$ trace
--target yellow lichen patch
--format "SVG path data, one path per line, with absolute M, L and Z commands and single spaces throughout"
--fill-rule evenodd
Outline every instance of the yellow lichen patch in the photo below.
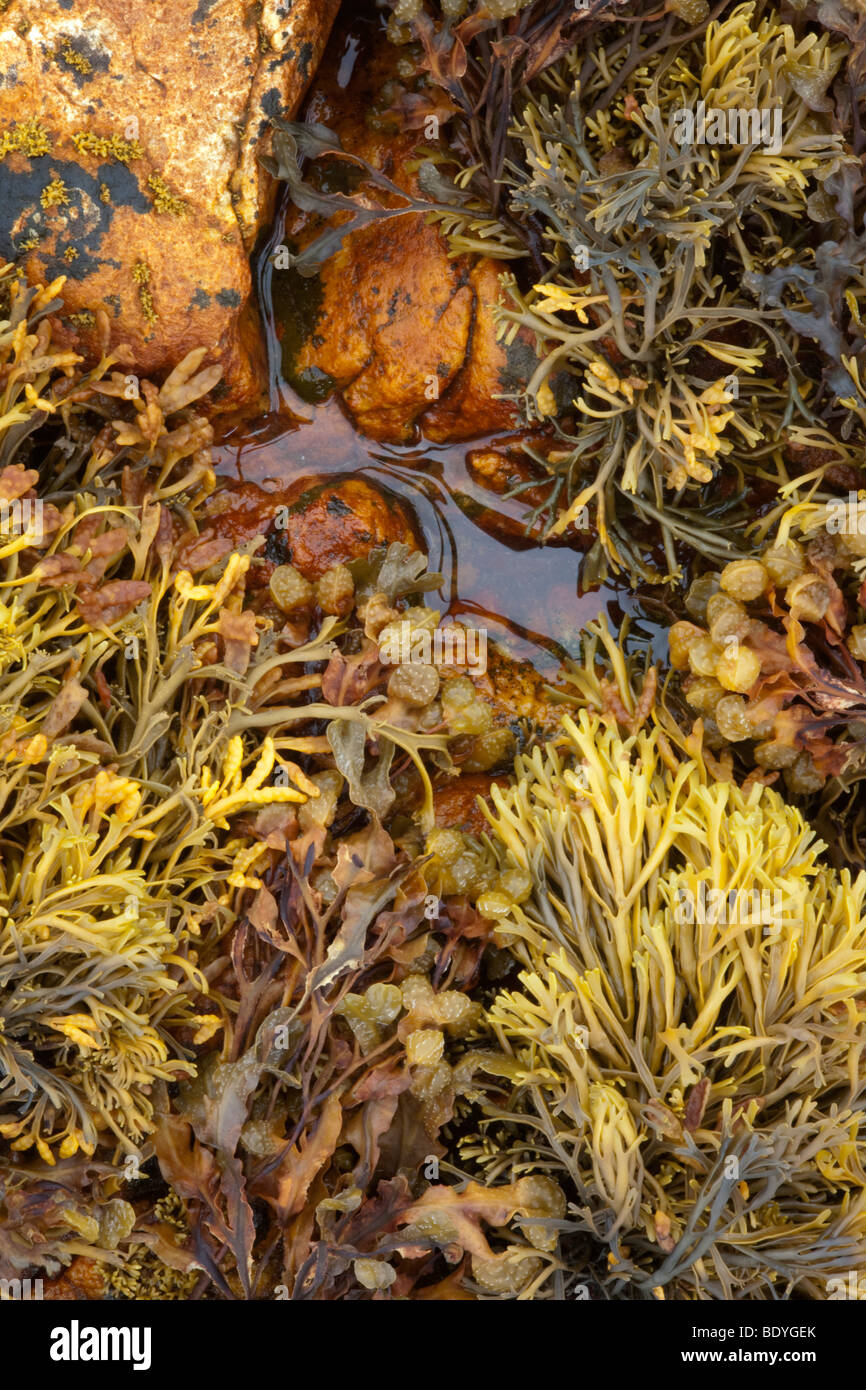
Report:
M 187 205 L 181 198 L 173 194 L 163 178 L 157 174 L 152 174 L 147 181 L 147 186 L 151 193 L 154 207 L 158 212 L 179 216 L 185 215 L 188 210 Z
M 124 163 L 143 158 L 144 154 L 143 148 L 137 140 L 128 140 L 116 134 L 109 136 L 98 135 L 89 131 L 83 131 L 72 134 L 72 141 L 79 155 L 91 154 L 101 159 L 110 158 Z
M 41 206 L 46 209 L 53 206 L 61 206 L 69 203 L 68 191 L 66 185 L 62 179 L 55 177 L 45 186 L 40 196 Z
M 62 44 L 57 56 L 59 61 L 63 62 L 83 75 L 90 74 L 93 70 L 92 65 L 85 55 L 78 53 L 68 40 Z
M 18 123 L 0 136 L 0 159 L 10 152 L 17 151 L 31 159 L 50 154 L 52 146 L 51 137 L 38 120 L 35 118 L 25 122 Z
M 156 324 L 158 317 L 154 305 L 152 292 L 149 286 L 151 275 L 149 266 L 144 261 L 137 261 L 133 267 L 132 272 L 133 279 L 138 286 L 139 299 L 142 311 L 147 322 L 151 325 Z

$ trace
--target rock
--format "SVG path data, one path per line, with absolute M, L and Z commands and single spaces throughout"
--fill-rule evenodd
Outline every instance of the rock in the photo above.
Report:
M 247 543 L 257 534 L 268 537 L 261 561 L 257 563 L 254 583 L 265 584 L 277 564 L 292 563 L 307 580 L 316 580 L 330 567 L 362 557 L 375 547 L 385 547 L 398 540 L 414 549 L 418 547 L 410 519 L 397 498 L 359 476 L 320 480 L 302 478 L 277 491 L 267 492 L 251 484 L 229 484 L 219 489 L 209 501 L 207 522 L 202 538 L 226 537 L 234 547 Z
M 317 580 L 329 567 L 363 557 L 372 549 L 401 542 L 415 549 L 417 545 L 410 521 L 402 504 L 391 494 L 359 476 L 340 480 L 312 483 L 307 479 L 300 479 L 278 499 L 287 511 L 285 528 L 277 521 L 277 537 L 284 536 L 285 556 L 308 580 Z
M 470 773 L 437 785 L 434 791 L 434 814 L 436 826 L 458 830 L 477 837 L 489 832 L 489 826 L 479 802 L 480 797 L 492 807 L 491 790 L 498 782 L 507 785 L 507 777 L 497 776 L 487 773 Z
M 554 686 L 528 662 L 516 659 L 496 644 L 492 642 L 488 648 L 488 666 L 485 675 L 473 679 L 479 694 L 491 705 L 494 728 L 514 727 L 515 720 L 523 720 L 534 726 L 541 738 L 553 737 L 559 727 L 562 715 L 562 705 L 553 695 Z
M 129 344 L 131 370 L 144 378 L 169 370 L 192 348 L 207 344 L 225 373 L 213 396 L 216 410 L 258 406 L 265 379 L 262 341 L 252 290 L 248 253 L 273 210 L 276 185 L 257 160 L 270 138 L 269 113 L 293 114 L 317 63 L 340 0 L 111 0 L 8 0 L 0 19 L 0 260 L 17 261 L 31 281 L 64 275 L 64 324 L 68 342 L 92 361 L 100 356 L 97 312 L 108 313 L 111 346 Z
M 472 294 L 471 335 L 460 370 L 437 402 L 426 409 L 421 426 L 425 437 L 436 442 L 463 440 L 514 428 L 521 423 L 515 403 L 496 397 L 515 393 L 524 387 L 538 364 L 536 356 L 522 330 L 507 348 L 497 341 L 494 310 L 505 298 L 502 288 L 500 264 L 482 257 L 469 272 L 469 284 Z
M 379 441 L 399 442 L 410 438 L 417 419 L 454 381 L 464 365 L 476 301 L 466 267 L 449 260 L 439 232 L 414 215 L 364 229 L 352 236 L 323 270 L 324 300 L 314 336 L 303 345 L 297 361 L 300 370 L 322 369 L 336 382 L 359 430 Z
M 470 256 L 450 257 L 447 238 L 421 214 L 413 213 L 367 226 L 351 234 L 320 272 L 320 298 L 307 334 L 288 365 L 290 378 L 302 383 L 326 373 L 339 388 L 358 429 L 379 442 L 409 442 L 419 429 L 427 438 L 441 442 L 464 440 L 520 427 L 517 404 L 501 398 L 522 388 L 537 363 L 531 344 L 520 334 L 508 349 L 496 341 L 495 306 L 504 296 L 501 279 L 502 263 Z M 389 113 L 403 91 L 399 70 L 407 56 L 363 22 L 348 31 L 340 27 L 334 34 L 310 92 L 305 117 L 338 133 L 344 149 L 360 156 L 408 192 L 419 193 L 414 170 L 424 138 L 418 129 L 405 130 Z M 319 217 L 294 211 L 287 216 L 286 238 L 299 247 L 312 242 L 325 224 Z M 345 54 L 356 52 L 354 71 L 347 80 Z M 347 214 L 335 213 L 334 224 L 344 221 Z
M 104 1266 L 93 1260 L 86 1257 L 76 1256 L 67 1268 L 54 1278 L 44 1279 L 42 1297 L 47 1301 L 101 1301 L 105 1295 L 105 1281 Z

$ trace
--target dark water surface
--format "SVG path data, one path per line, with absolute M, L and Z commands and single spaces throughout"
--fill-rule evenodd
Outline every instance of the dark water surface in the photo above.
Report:
M 539 545 L 523 535 L 519 500 L 499 497 L 479 485 L 466 465 L 467 453 L 493 443 L 491 439 L 446 446 L 425 442 L 402 447 L 379 444 L 358 434 L 335 398 L 317 405 L 302 401 L 285 378 L 281 364 L 280 273 L 272 268 L 269 250 L 283 238 L 280 217 L 258 260 L 259 299 L 268 339 L 271 409 L 266 417 L 233 430 L 215 451 L 218 474 L 278 492 L 299 478 L 313 479 L 335 474 L 360 473 L 402 500 L 414 518 L 417 532 L 429 555 L 429 567 L 444 576 L 436 604 L 454 617 L 487 629 L 490 640 L 500 640 L 511 653 L 552 674 L 563 657 L 580 653 L 580 628 L 599 614 L 606 612 L 615 631 L 626 613 L 639 613 L 634 596 L 623 579 L 584 591 L 580 583 L 582 552 L 566 544 Z M 639 626 L 651 642 L 653 633 L 644 620 Z

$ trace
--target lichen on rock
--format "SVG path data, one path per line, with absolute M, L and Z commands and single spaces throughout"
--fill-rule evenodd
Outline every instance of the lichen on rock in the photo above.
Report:
M 223 367 L 223 385 L 212 400 L 219 410 L 256 406 L 263 392 L 264 361 L 248 255 L 273 209 L 274 183 L 258 161 L 269 139 L 270 114 L 292 114 L 306 86 L 339 4 L 334 0 L 297 0 L 287 15 L 277 0 L 253 8 L 244 0 L 178 0 L 131 4 L 117 0 L 12 0 L 0 21 L 0 260 L 17 263 L 31 283 L 65 274 L 68 344 L 94 360 L 100 355 L 97 338 L 82 315 L 105 308 L 110 316 L 112 349 L 125 344 L 140 376 L 162 373 L 202 341 L 211 345 L 211 357 Z M 150 269 L 145 295 L 134 268 L 141 263 Z

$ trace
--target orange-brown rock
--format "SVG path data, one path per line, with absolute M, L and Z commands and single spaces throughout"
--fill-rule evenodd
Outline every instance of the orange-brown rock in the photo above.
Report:
M 104 1269 L 97 1262 L 85 1257 L 75 1257 L 67 1269 L 54 1278 L 43 1280 L 43 1296 L 44 1300 L 65 1301 L 98 1301 L 104 1297 L 105 1289 Z
M 327 372 L 342 390 L 344 400 L 361 432 L 381 441 L 400 441 L 410 437 L 414 424 L 440 392 L 447 391 L 463 367 L 475 309 L 475 296 L 465 266 L 449 261 L 439 233 L 414 215 L 362 230 L 351 237 L 324 270 L 324 300 L 315 336 L 303 346 L 297 363 L 302 370 L 316 367 Z
M 519 422 L 514 402 L 495 398 L 498 393 L 513 394 L 528 381 L 537 364 L 536 357 L 521 333 L 507 349 L 497 339 L 497 326 L 494 311 L 504 300 L 500 267 L 492 260 L 483 257 L 474 265 L 468 276 L 473 296 L 472 330 L 462 367 L 451 385 L 424 414 L 422 426 L 425 437 L 438 442 L 467 439 L 513 427 Z
M 400 541 L 416 548 L 417 544 L 406 512 L 396 499 L 359 476 L 340 481 L 319 483 L 311 487 L 308 482 L 302 482 L 280 500 L 288 507 L 285 532 L 286 557 L 307 579 L 315 580 L 331 566 L 362 557 L 372 549 Z
M 63 294 L 67 338 L 90 358 L 98 355 L 97 312 L 108 312 L 112 346 L 128 343 L 134 373 L 158 376 L 196 346 L 207 345 L 225 373 L 213 396 L 222 410 L 258 403 L 263 387 L 263 351 L 252 294 L 249 251 L 273 208 L 276 186 L 257 158 L 270 139 L 269 114 L 294 112 L 320 55 L 340 0 L 40 0 L 6 0 L 0 23 L 0 259 L 19 262 L 30 280 L 67 276 Z
M 313 370 L 331 376 L 360 430 L 379 441 L 400 443 L 411 439 L 417 428 L 436 441 L 463 440 L 514 428 L 521 422 L 515 402 L 503 398 L 525 383 L 535 364 L 531 348 L 519 337 L 508 350 L 496 341 L 495 306 L 504 299 L 500 265 L 486 258 L 450 256 L 447 238 L 419 212 L 374 223 L 351 234 L 321 271 L 321 300 L 312 330 L 295 355 L 293 369 L 302 378 Z M 337 28 L 312 87 L 306 117 L 337 132 L 344 147 L 412 194 L 419 194 L 415 169 L 426 148 L 422 133 L 389 115 L 405 90 L 397 66 L 406 62 L 405 52 L 389 46 L 367 25 Z M 298 247 L 311 243 L 325 224 L 320 217 L 294 213 L 287 218 L 286 237 Z M 346 82 L 347 36 L 357 47 L 352 77 Z M 399 206 L 399 198 L 370 188 L 371 196 L 386 205 Z M 332 221 L 338 225 L 347 215 L 337 212 Z
M 550 737 L 557 731 L 564 707 L 552 697 L 548 681 L 529 662 L 516 660 L 495 643 L 488 648 L 488 666 L 484 676 L 473 678 L 479 692 L 492 706 L 494 727 L 513 726 L 516 720 L 528 721 L 535 726 L 542 737 Z
M 455 829 L 478 837 L 488 831 L 489 827 L 479 803 L 479 797 L 492 805 L 490 794 L 492 786 L 498 781 L 503 782 L 508 779 L 484 773 L 463 774 L 434 788 L 434 813 L 436 827 Z
M 266 492 L 252 484 L 231 485 L 221 488 L 209 502 L 209 521 L 204 535 L 226 536 L 237 547 L 259 534 L 268 536 L 260 577 L 264 580 L 276 564 L 291 562 L 309 581 L 319 578 L 328 568 L 366 555 L 371 549 L 400 541 L 416 548 L 417 544 L 408 515 L 396 499 L 360 476 L 318 481 L 302 477 L 285 490 Z

